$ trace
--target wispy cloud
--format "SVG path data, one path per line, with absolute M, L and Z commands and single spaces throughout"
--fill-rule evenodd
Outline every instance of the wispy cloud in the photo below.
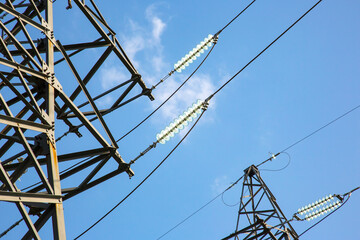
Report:
M 161 41 L 160 40 L 161 35 L 165 29 L 166 25 L 163 20 L 158 17 L 156 11 L 156 5 L 154 4 L 152 5 L 150 5 L 146 10 L 146 17 L 152 24 L 152 38 L 157 41 Z
M 111 95 L 107 95 L 103 97 L 96 101 L 98 107 L 104 108 L 105 107 L 109 107 L 114 101 L 113 97 Z
M 104 68 L 100 69 L 100 75 L 101 89 L 106 90 L 116 86 L 121 83 L 130 79 L 131 76 L 124 71 L 118 67 L 114 65 L 106 64 Z M 114 101 L 114 100 L 111 94 L 105 96 L 101 98 L 96 101 L 99 107 L 107 107 L 111 106 Z
M 139 63 L 138 56 L 141 52 L 141 57 L 147 59 L 147 63 L 151 63 L 153 69 L 159 72 L 163 69 L 164 65 L 163 56 L 163 47 L 161 41 L 162 35 L 166 28 L 167 24 L 158 15 L 158 6 L 155 4 L 151 4 L 145 11 L 145 17 L 148 22 L 148 25 L 141 25 L 134 21 L 130 19 L 129 22 L 130 29 L 129 33 L 121 35 L 121 39 L 125 50 L 127 54 L 137 68 L 141 68 L 141 65 Z
M 153 26 L 153 32 L 152 30 L 153 38 L 156 40 L 160 40 L 160 37 L 165 28 L 166 24 L 159 18 L 155 16 L 151 19 Z
M 114 66 L 112 66 L 108 65 L 110 66 L 106 66 L 100 71 L 101 77 L 101 85 L 103 89 L 108 89 L 117 85 L 127 80 L 129 80 L 130 77 L 129 74 L 125 74 L 125 72 Z
M 123 40 L 123 45 L 127 55 L 130 58 L 132 62 L 136 67 L 137 68 L 139 67 L 139 63 L 136 60 L 136 54 L 140 51 L 141 51 L 145 48 L 146 44 L 144 37 L 140 34 L 135 34 Z
M 183 87 L 180 91 L 176 94 L 161 108 L 160 112 L 163 117 L 164 118 L 171 121 L 173 119 L 183 112 L 188 107 L 198 99 L 204 100 L 214 91 L 215 87 L 210 76 L 206 74 L 199 74 L 192 77 Z M 154 108 L 166 100 L 175 90 L 179 85 L 179 81 L 173 78 L 166 81 L 162 86 L 158 88 L 156 93 L 157 99 L 152 103 Z M 181 77 L 181 82 L 185 80 L 184 77 Z M 212 102 L 212 107 L 214 106 L 214 102 Z
M 211 184 L 211 188 L 212 190 L 214 195 L 217 195 L 224 191 L 230 185 L 229 180 L 227 176 L 216 177 L 215 179 L 212 185 Z

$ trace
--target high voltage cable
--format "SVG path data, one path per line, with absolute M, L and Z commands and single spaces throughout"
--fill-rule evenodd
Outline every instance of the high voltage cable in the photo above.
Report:
M 360 105 L 359 105 L 355 107 L 341 115 L 335 119 L 331 121 L 325 125 L 318 129 L 301 139 L 296 142 L 283 150 L 284 151 L 288 150 L 289 149 L 303 141 L 308 138 L 320 131 L 324 128 L 325 128 L 330 125 L 354 111 L 360 107 Z
M 275 172 L 277 171 L 281 171 L 285 169 L 290 165 L 291 161 L 291 157 L 289 153 L 283 151 L 281 152 L 280 153 L 280 154 L 284 154 L 283 153 L 287 155 L 288 156 L 288 160 L 285 166 L 282 167 L 278 169 L 259 169 L 259 171 L 271 171 Z
M 274 40 L 268 45 L 259 53 L 252 59 L 242 68 L 226 82 L 209 97 L 209 99 L 210 99 L 220 91 L 229 83 L 239 74 L 244 70 L 254 61 L 260 56 L 276 42 L 285 34 L 294 26 L 304 17 L 316 7 L 322 0 L 320 0 L 314 5 L 306 12 L 299 18 L 290 26 L 283 32 Z
M 24 219 L 22 218 L 20 219 L 12 225 L 7 229 L 0 234 L 0 238 L 4 236 L 10 231 L 18 225 L 20 224 L 20 222 Z
M 250 3 L 232 19 L 221 29 L 214 35 L 215 40 L 214 44 L 207 55 L 206 56 L 203 60 L 198 66 L 190 75 L 173 93 L 151 113 L 139 123 L 129 131 L 117 140 L 116 142 L 120 141 L 127 136 L 141 125 L 146 121 L 156 112 L 169 100 L 173 97 L 198 70 L 208 57 L 212 51 L 217 42 L 217 39 L 220 33 L 224 30 L 233 22 L 243 13 L 257 0 L 254 0 Z M 173 70 L 158 83 L 152 88 L 156 88 L 159 84 L 165 80 L 172 74 L 174 70 Z
M 203 115 L 205 111 L 203 111 L 200 115 L 199 117 L 194 123 L 188 131 L 184 136 L 177 144 L 161 162 L 144 178 L 134 189 L 119 202 L 110 210 L 92 225 L 75 238 L 74 239 L 74 240 L 78 239 L 95 226 L 100 222 L 106 217 L 120 205 L 130 196 L 150 177 L 168 158 L 178 147 L 185 139 L 190 133 L 197 124 Z
M 240 12 L 230 21 L 221 29 L 215 34 L 217 35 L 219 34 L 224 30 L 234 21 L 244 12 L 257 0 L 254 0 L 249 4 Z
M 214 201 L 220 196 L 221 196 L 227 191 L 237 184 L 243 177 L 244 175 L 239 178 L 232 184 L 227 188 L 216 196 L 194 212 L 177 224 L 162 235 L 156 239 L 158 240 L 162 238 L 173 230 L 175 229 L 196 214 L 206 207 Z

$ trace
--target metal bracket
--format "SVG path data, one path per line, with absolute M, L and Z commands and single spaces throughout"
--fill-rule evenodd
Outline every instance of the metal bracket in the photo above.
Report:
M 51 152 L 49 152 L 48 141 L 47 143 L 48 137 L 50 141 L 50 139 L 47 134 L 43 133 L 40 134 L 35 136 L 35 147 L 39 147 L 39 155 L 47 155 Z

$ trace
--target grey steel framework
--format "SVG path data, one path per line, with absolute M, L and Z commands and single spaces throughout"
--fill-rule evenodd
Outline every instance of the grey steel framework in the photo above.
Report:
M 243 183 L 239 209 L 235 232 L 224 238 L 222 240 L 232 239 L 261 240 L 266 239 L 279 240 L 284 239 L 288 240 L 293 239 L 298 239 L 298 235 L 293 228 L 282 212 L 276 201 L 276 199 L 261 177 L 259 171 L 256 166 L 253 165 L 244 170 L 245 174 Z
M 68 8 L 72 8 L 72 4 L 79 9 L 98 35 L 98 38 L 88 42 L 69 44 L 62 44 L 53 29 L 53 0 L 7 0 L 0 3 L 0 126 L 0 200 L 15 203 L 28 229 L 21 239 L 40 239 L 39 232 L 46 222 L 52 219 L 54 239 L 66 239 L 63 208 L 64 201 L 125 171 L 131 177 L 133 172 L 117 151 L 118 146 L 103 116 L 142 96 L 146 96 L 152 100 L 151 90 L 147 88 L 139 74 L 125 53 L 114 33 L 100 12 L 93 0 L 85 1 L 76 0 L 68 1 Z M 93 97 L 87 87 L 110 54 L 114 54 L 129 74 L 130 79 L 105 92 Z M 89 135 L 99 144 L 98 148 L 66 153 L 58 155 L 57 141 L 69 134 L 75 134 L 81 138 L 80 128 Z M 91 47 L 104 49 L 94 64 L 90 67 L 85 76 L 81 77 L 73 59 Z M 119 96 L 109 108 L 99 109 L 94 101 L 116 90 Z M 61 182 L 90 167 L 93 169 L 80 181 L 71 181 L 72 188 L 61 189 Z M 61 79 L 61 73 L 54 72 L 58 64 L 66 65 L 72 72 L 72 78 Z M 36 184 L 22 190 L 17 187 L 19 178 L 28 175 L 34 180 L 27 185 L 40 181 Z M 110 159 L 117 161 L 118 168 L 106 173 L 99 172 Z M 54 137 L 58 124 L 66 125 L 69 130 L 59 138 Z M 69 162 L 78 164 L 59 173 L 59 163 Z M 61 84 L 64 80 L 76 82 L 74 89 L 63 89 Z M 92 122 L 96 120 L 105 136 L 100 135 L 100 130 L 95 128 Z M 81 99 L 85 99 L 84 103 L 78 104 Z

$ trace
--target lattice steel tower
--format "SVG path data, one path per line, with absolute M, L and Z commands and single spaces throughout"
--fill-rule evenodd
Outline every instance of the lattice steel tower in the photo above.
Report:
M 243 171 L 245 172 L 241 195 L 237 221 L 235 231 L 231 234 L 221 240 L 235 239 L 234 240 L 244 239 L 249 240 L 263 240 L 267 239 L 276 240 L 297 240 L 299 237 L 277 204 L 276 199 L 261 177 L 259 171 L 256 166 L 253 165 Z
M 131 177 L 133 172 L 117 151 L 118 146 L 103 116 L 128 103 L 144 95 L 153 100 L 151 93 L 125 53 L 114 33 L 105 20 L 93 0 L 85 1 L 76 0 L 68 1 L 68 8 L 77 7 L 91 26 L 98 37 L 87 42 L 62 44 L 63 38 L 53 30 L 53 0 L 3 0 L 0 4 L 0 26 L 1 30 L 0 47 L 0 192 L 0 201 L 14 202 L 28 228 L 22 239 L 40 239 L 39 232 L 46 222 L 52 219 L 54 239 L 66 239 L 63 208 L 63 201 L 68 199 L 125 171 Z M 129 76 L 129 80 L 123 82 L 109 90 L 92 95 L 88 87 L 94 77 L 110 54 L 120 60 L 119 64 Z M 80 128 L 87 140 L 98 143 L 98 148 L 83 146 L 84 150 L 63 150 L 57 148 L 57 141 L 73 133 L 81 138 Z M 96 62 L 85 70 L 77 61 L 92 62 L 80 57 L 91 48 L 105 49 L 95 58 L 97 51 L 91 53 Z M 95 101 L 114 91 L 118 91 L 117 97 L 109 108 L 99 109 Z M 63 190 L 61 186 L 63 180 L 72 176 L 89 167 L 93 169 L 81 179 L 71 181 L 72 187 Z M 117 162 L 118 167 L 109 172 L 99 172 L 106 163 L 113 160 Z M 60 172 L 59 164 L 69 162 L 78 164 Z M 34 185 L 24 189 L 18 188 L 20 176 L 24 185 Z M 62 72 L 65 67 L 72 75 L 63 77 Z M 2 222 L 7 217 L 0 214 Z M 63 131 L 59 132 L 59 125 Z M 58 66 L 61 71 L 56 71 Z

